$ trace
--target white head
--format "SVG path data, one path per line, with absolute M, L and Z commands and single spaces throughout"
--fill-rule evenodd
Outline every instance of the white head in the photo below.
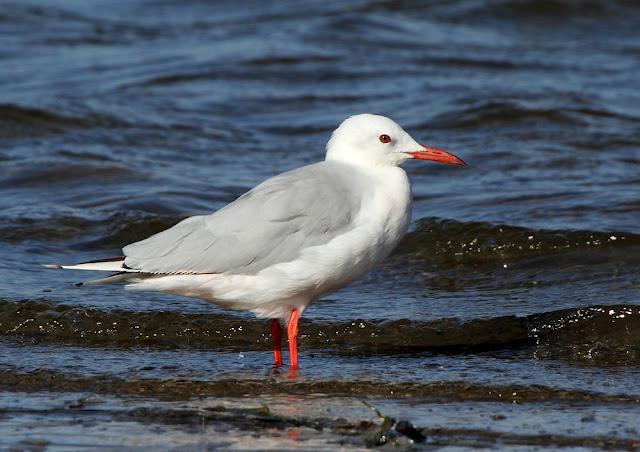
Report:
M 387 117 L 370 114 L 361 114 L 347 118 L 333 133 L 326 147 L 326 160 L 336 160 L 364 166 L 398 166 L 409 159 L 431 160 L 451 164 L 464 165 L 463 161 L 452 154 L 438 149 L 425 147 L 419 144 L 395 122 Z

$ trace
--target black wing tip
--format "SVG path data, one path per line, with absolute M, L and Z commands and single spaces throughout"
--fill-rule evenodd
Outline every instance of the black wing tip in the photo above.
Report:
M 125 260 L 125 256 L 118 256 L 116 257 L 106 258 L 95 260 L 84 262 L 79 263 L 74 265 L 79 265 L 95 263 L 116 262 Z

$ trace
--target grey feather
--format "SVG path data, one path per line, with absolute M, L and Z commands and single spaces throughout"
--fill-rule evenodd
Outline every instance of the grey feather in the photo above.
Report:
M 190 217 L 171 228 L 141 241 L 124 247 L 125 266 L 147 273 L 183 273 L 187 274 L 218 273 L 253 274 L 271 265 L 293 260 L 307 247 L 326 243 L 353 227 L 353 218 L 359 211 L 366 182 L 355 167 L 342 163 L 325 161 L 284 173 L 267 180 L 225 207 L 210 215 Z

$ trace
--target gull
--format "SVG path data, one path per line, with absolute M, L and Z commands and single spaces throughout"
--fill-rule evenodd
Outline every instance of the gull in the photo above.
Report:
M 108 277 L 85 282 L 94 284 L 125 281 L 128 289 L 156 291 L 203 299 L 225 308 L 250 311 L 259 318 L 270 319 L 275 366 L 282 366 L 282 346 L 283 326 L 287 329 L 291 370 L 299 368 L 297 340 L 299 317 L 310 303 L 349 284 L 370 270 L 388 256 L 406 233 L 410 222 L 412 198 L 409 179 L 400 165 L 409 160 L 426 160 L 455 165 L 464 165 L 463 160 L 448 152 L 419 144 L 393 120 L 380 115 L 360 114 L 348 118 L 333 132 L 326 146 L 326 160 L 277 175 L 261 183 L 231 203 L 211 214 L 190 217 L 166 230 L 124 247 L 123 256 L 72 265 L 46 265 L 51 268 L 116 272 Z

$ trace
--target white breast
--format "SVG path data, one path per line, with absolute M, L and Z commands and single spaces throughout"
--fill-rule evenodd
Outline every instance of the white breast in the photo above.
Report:
M 390 254 L 405 234 L 410 220 L 411 200 L 410 186 L 405 172 L 398 167 L 370 170 L 371 188 L 364 196 L 360 211 L 355 219 L 355 227 L 350 231 L 335 238 L 329 243 L 305 249 L 299 258 L 291 262 L 279 264 L 264 270 L 258 275 L 273 279 L 281 285 L 283 281 L 291 281 L 289 289 L 293 289 L 292 294 L 307 303 L 348 284 L 370 270 Z
M 372 235 L 378 243 L 377 249 L 380 259 L 384 259 L 391 252 L 406 233 L 410 221 L 411 211 L 411 196 L 410 185 L 406 173 L 399 167 L 388 167 L 375 172 L 373 176 L 376 189 L 373 197 L 363 204 L 360 221 L 364 227 L 370 226 Z

